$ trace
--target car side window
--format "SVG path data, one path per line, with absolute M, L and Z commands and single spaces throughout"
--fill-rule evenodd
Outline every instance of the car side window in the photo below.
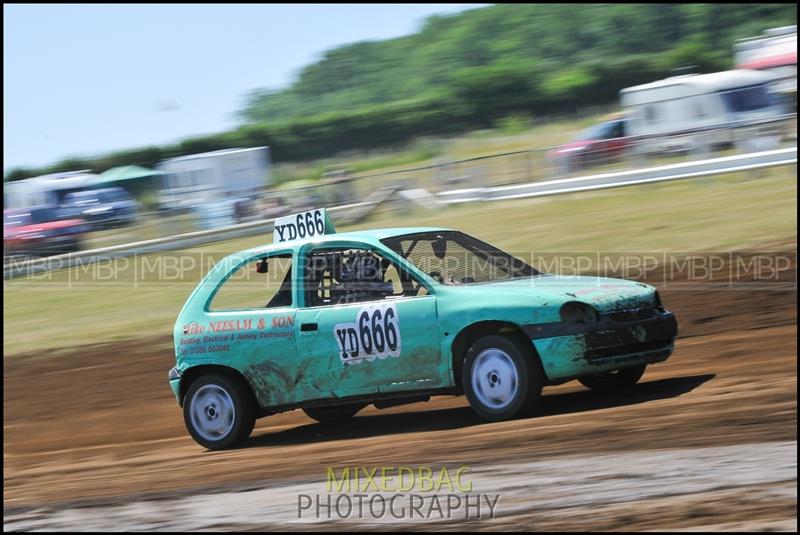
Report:
M 306 257 L 303 278 L 305 305 L 310 307 L 376 301 L 402 297 L 424 296 L 428 290 L 403 269 L 373 250 L 358 248 L 325 248 L 311 251 Z
M 214 296 L 208 310 L 215 311 L 287 307 L 292 305 L 292 257 L 290 253 L 266 256 L 244 264 L 225 281 Z

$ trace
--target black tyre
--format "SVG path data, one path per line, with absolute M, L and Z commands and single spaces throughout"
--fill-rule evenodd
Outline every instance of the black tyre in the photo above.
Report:
M 491 335 L 477 341 L 467 352 L 464 362 L 462 374 L 463 389 L 472 408 L 482 418 L 492 421 L 506 420 L 528 413 L 534 408 L 540 397 L 544 381 L 536 357 L 531 348 L 516 339 L 498 335 Z
M 255 423 L 255 408 L 251 392 L 237 380 L 222 374 L 209 374 L 200 377 L 191 384 L 184 399 L 183 409 L 185 425 L 193 439 L 201 445 L 212 450 L 228 449 L 237 446 L 247 439 L 252 431 Z
M 302 408 L 307 416 L 321 423 L 327 423 L 347 419 L 352 417 L 366 405 L 360 404 L 349 404 L 345 405 L 316 407 Z
M 69 252 L 79 252 L 82 248 L 82 239 L 78 237 L 74 241 L 71 246 Z
M 624 390 L 631 387 L 636 384 L 643 375 L 647 365 L 642 364 L 635 366 L 613 371 L 589 375 L 578 378 L 579 382 L 588 388 L 600 392 L 609 393 Z

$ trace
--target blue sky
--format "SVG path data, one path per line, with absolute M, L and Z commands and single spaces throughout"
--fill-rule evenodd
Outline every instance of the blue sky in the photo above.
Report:
M 325 49 L 350 42 L 391 38 L 415 32 L 428 15 L 462 11 L 482 4 L 448 4 L 344 5 L 322 4 L 294 5 L 19 5 L 4 5 L 4 173 L 15 167 L 48 165 L 68 156 L 92 156 L 110 151 L 171 142 L 187 136 L 222 131 L 238 124 L 234 113 L 242 107 L 245 92 L 258 87 L 278 88 L 289 84 L 300 68 L 315 60 Z

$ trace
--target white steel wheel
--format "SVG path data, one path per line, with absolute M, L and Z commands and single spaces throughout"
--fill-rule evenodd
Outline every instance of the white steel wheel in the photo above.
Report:
M 234 404 L 230 394 L 219 385 L 209 384 L 198 389 L 190 401 L 190 416 L 193 428 L 205 441 L 218 441 L 228 436 L 233 428 L 236 414 Z
M 255 423 L 255 401 L 249 388 L 236 378 L 223 374 L 212 373 L 198 378 L 191 383 L 184 398 L 183 409 L 186 427 L 193 439 L 201 445 L 209 449 L 216 450 L 238 446 L 250 435 Z
M 462 369 L 462 386 L 469 402 L 474 411 L 483 418 L 492 421 L 511 419 L 528 412 L 534 407 L 540 396 L 544 380 L 533 348 L 523 340 L 513 336 L 489 335 L 474 343 L 467 352 Z
M 478 354 L 472 366 L 471 379 L 473 391 L 482 404 L 494 410 L 500 410 L 508 406 L 517 395 L 520 385 L 518 369 L 513 360 L 506 352 L 498 348 L 488 348 Z

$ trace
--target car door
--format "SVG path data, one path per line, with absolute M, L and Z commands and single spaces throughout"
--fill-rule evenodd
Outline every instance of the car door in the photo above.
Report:
M 304 368 L 311 377 L 309 383 L 313 388 L 303 393 L 309 399 L 333 398 L 380 393 L 427 390 L 447 385 L 447 366 L 441 357 L 436 304 L 436 297 L 429 286 L 414 278 L 383 253 L 369 247 L 327 244 L 323 247 L 306 246 L 301 254 L 302 261 L 301 304 L 297 312 L 296 334 L 297 352 Z M 378 260 L 361 261 L 372 255 Z
M 220 363 L 231 366 L 240 371 L 250 382 L 261 405 L 270 406 L 295 403 L 297 396 L 297 383 L 302 380 L 304 373 L 297 358 L 294 331 L 296 311 L 293 288 L 293 256 L 290 250 L 257 256 L 233 270 L 212 297 L 207 307 L 206 324 L 193 328 L 202 330 L 202 344 L 195 350 L 205 352 L 203 356 L 214 362 L 224 356 Z

